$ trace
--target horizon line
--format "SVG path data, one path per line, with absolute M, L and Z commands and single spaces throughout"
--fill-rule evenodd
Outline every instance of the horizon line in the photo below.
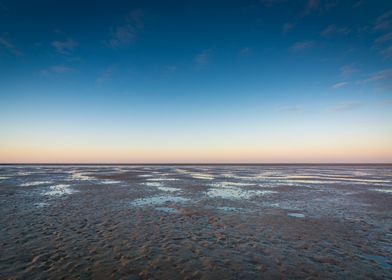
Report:
M 303 162 L 287 163 L 283 162 L 275 163 L 256 163 L 258 162 L 250 163 L 245 163 L 241 162 L 237 163 L 233 162 L 226 162 L 228 163 L 222 162 L 204 163 L 198 162 L 200 163 L 189 163 L 185 162 L 171 163 L 164 162 L 160 163 L 98 163 L 94 162 L 78 163 L 60 163 L 62 162 L 54 163 L 43 163 L 33 162 L 31 163 L 0 163 L 0 166 L 11 165 L 81 165 L 94 165 L 99 166 L 108 165 L 106 166 L 122 165 L 126 166 L 127 165 L 131 166 L 140 165 L 145 165 L 156 166 L 163 165 L 168 166 L 173 165 L 227 165 L 236 166 L 234 165 L 243 166 L 251 166 L 274 165 L 392 165 L 392 162 L 359 162 L 353 163 L 347 162 L 348 163 L 325 162 L 320 163 L 318 162 Z

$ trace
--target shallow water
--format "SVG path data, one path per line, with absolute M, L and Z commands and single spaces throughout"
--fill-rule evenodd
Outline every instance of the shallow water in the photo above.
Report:
M 392 279 L 392 165 L 351 166 L 337 165 L 296 165 L 226 166 L 222 165 L 188 166 L 58 166 L 44 165 L 40 166 L 0 166 L 0 278 L 48 278 L 163 279 L 201 278 L 248 279 L 264 278 L 321 279 L 370 279 Z
M 304 214 L 298 213 L 288 213 L 288 216 L 299 218 L 303 218 L 306 216 Z
M 166 195 L 162 195 L 164 196 L 155 196 L 137 199 L 132 201 L 131 204 L 135 206 L 154 205 L 158 205 L 171 203 L 175 203 L 186 202 L 188 199 L 182 197 L 176 196 Z

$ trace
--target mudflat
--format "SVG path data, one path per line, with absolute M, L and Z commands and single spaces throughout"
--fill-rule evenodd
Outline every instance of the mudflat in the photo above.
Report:
M 63 166 L 55 165 L 30 166 L 0 165 L 0 279 L 392 279 L 392 165 L 292 165 L 228 166 L 223 165 L 137 166 Z

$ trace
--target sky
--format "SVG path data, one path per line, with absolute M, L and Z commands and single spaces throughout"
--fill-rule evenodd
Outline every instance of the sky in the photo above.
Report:
M 147 1 L 40 1 L 0 0 L 0 163 L 231 163 L 392 162 L 392 0 L 329 0 Z

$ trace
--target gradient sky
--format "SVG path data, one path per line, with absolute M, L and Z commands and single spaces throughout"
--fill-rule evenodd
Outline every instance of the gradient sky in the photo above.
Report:
M 0 162 L 228 162 L 392 162 L 392 1 L 362 0 L 328 0 L 146 1 L 36 1 L 0 0 Z

